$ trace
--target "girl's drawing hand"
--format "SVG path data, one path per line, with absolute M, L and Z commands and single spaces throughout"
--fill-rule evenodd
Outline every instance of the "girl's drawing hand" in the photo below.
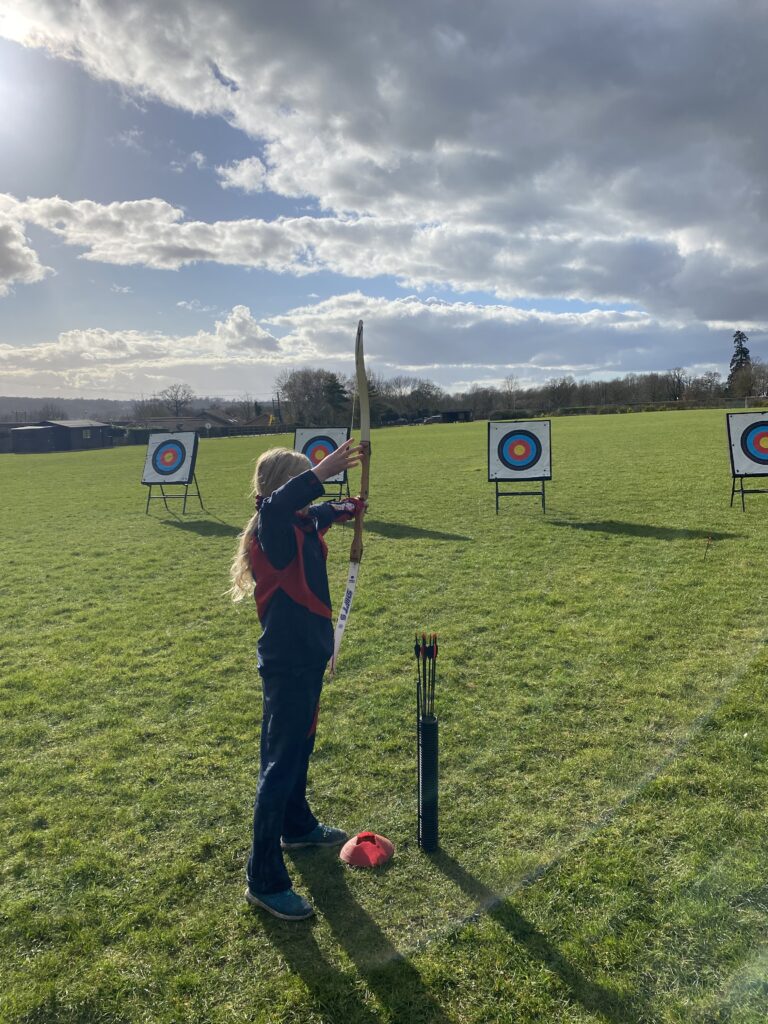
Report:
M 350 438 L 337 448 L 314 467 L 313 471 L 320 481 L 323 482 L 328 479 L 360 464 L 361 458 L 364 448 L 362 444 L 354 445 L 354 439 Z

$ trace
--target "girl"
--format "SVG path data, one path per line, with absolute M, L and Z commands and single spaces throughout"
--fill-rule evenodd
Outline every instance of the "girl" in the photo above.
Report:
M 263 632 L 258 642 L 258 668 L 262 679 L 263 699 L 259 782 L 255 799 L 252 848 L 247 867 L 247 901 L 285 920 L 300 920 L 314 914 L 312 906 L 292 889 L 281 850 L 309 846 L 337 846 L 349 837 L 341 830 L 319 823 L 309 807 L 306 796 L 308 762 L 313 749 L 323 675 L 333 649 L 333 626 L 326 566 L 327 547 L 323 536 L 334 522 L 346 521 L 365 510 L 361 498 L 310 506 L 311 501 L 324 493 L 323 481 L 359 464 L 364 445 L 353 446 L 351 438 L 313 468 L 306 456 L 285 448 L 270 449 L 257 460 L 253 483 L 256 511 L 242 533 L 232 566 L 230 595 L 235 602 L 253 592 Z

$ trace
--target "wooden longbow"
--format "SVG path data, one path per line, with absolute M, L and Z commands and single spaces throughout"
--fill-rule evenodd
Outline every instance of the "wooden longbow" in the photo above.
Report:
M 359 320 L 357 330 L 355 352 L 356 380 L 360 419 L 360 441 L 365 445 L 361 458 L 361 473 L 360 496 L 364 501 L 368 499 L 370 459 L 370 410 L 367 378 L 365 369 L 363 343 L 363 321 Z M 363 553 L 363 511 L 355 517 L 354 532 L 350 553 L 348 581 L 335 629 L 334 650 L 331 661 L 330 674 L 334 674 L 341 642 L 350 613 Z

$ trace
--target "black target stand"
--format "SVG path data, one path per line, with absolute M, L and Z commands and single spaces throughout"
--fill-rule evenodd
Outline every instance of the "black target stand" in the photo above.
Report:
M 150 500 L 163 500 L 166 510 L 170 510 L 167 504 L 168 500 L 183 500 L 182 514 L 186 514 L 186 506 L 191 487 L 195 488 L 191 496 L 199 501 L 201 509 L 206 512 L 195 475 L 193 475 L 192 480 L 185 483 L 144 483 L 148 488 L 148 493 L 145 514 L 149 514 Z M 165 487 L 183 488 L 183 493 L 166 493 Z M 152 494 L 154 488 L 160 489 L 160 494 Z
M 346 497 L 351 497 L 348 481 L 346 480 L 332 484 L 333 487 L 338 487 L 338 494 L 330 495 L 331 500 L 341 500 L 344 496 L 344 492 L 346 489 Z M 323 496 L 324 500 L 327 500 L 328 496 L 327 494 Z M 326 490 L 328 486 L 327 480 L 325 484 Z
M 768 493 L 768 489 L 764 488 L 744 488 L 744 479 L 755 479 L 758 475 L 751 477 L 741 475 L 739 476 L 734 476 L 732 480 L 732 488 L 730 502 L 730 507 L 733 508 L 734 499 L 737 493 L 740 495 L 741 501 L 742 511 L 746 512 L 745 499 L 746 494 L 764 494 Z M 737 479 L 739 483 L 739 487 L 737 492 Z
M 536 497 L 540 498 L 542 510 L 546 514 L 546 503 L 545 486 L 546 478 L 527 478 L 526 482 L 536 483 L 540 483 L 540 490 L 522 491 L 503 491 L 499 490 L 499 480 L 495 480 L 495 504 L 496 514 L 499 514 L 499 500 L 501 497 L 514 496 L 519 496 Z M 501 481 L 502 483 L 511 481 Z

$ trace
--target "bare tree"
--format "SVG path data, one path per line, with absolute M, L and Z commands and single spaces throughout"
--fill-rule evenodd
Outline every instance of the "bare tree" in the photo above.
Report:
M 171 411 L 174 416 L 178 416 L 187 409 L 195 396 L 194 392 L 189 385 L 180 383 L 170 385 L 158 393 L 157 398 Z
M 503 380 L 502 389 L 502 393 L 509 404 L 510 409 L 514 411 L 521 393 L 520 380 L 516 375 L 510 374 Z
M 56 421 L 67 420 L 68 416 L 64 408 L 53 403 L 46 403 L 39 409 L 39 415 L 41 420 L 47 420 Z
M 666 372 L 666 379 L 669 398 L 674 401 L 678 401 L 682 399 L 688 385 L 689 379 L 682 367 L 676 367 Z
M 764 398 L 768 395 L 768 365 L 757 358 L 752 361 L 752 385 L 753 389 L 752 394 L 757 397 Z

